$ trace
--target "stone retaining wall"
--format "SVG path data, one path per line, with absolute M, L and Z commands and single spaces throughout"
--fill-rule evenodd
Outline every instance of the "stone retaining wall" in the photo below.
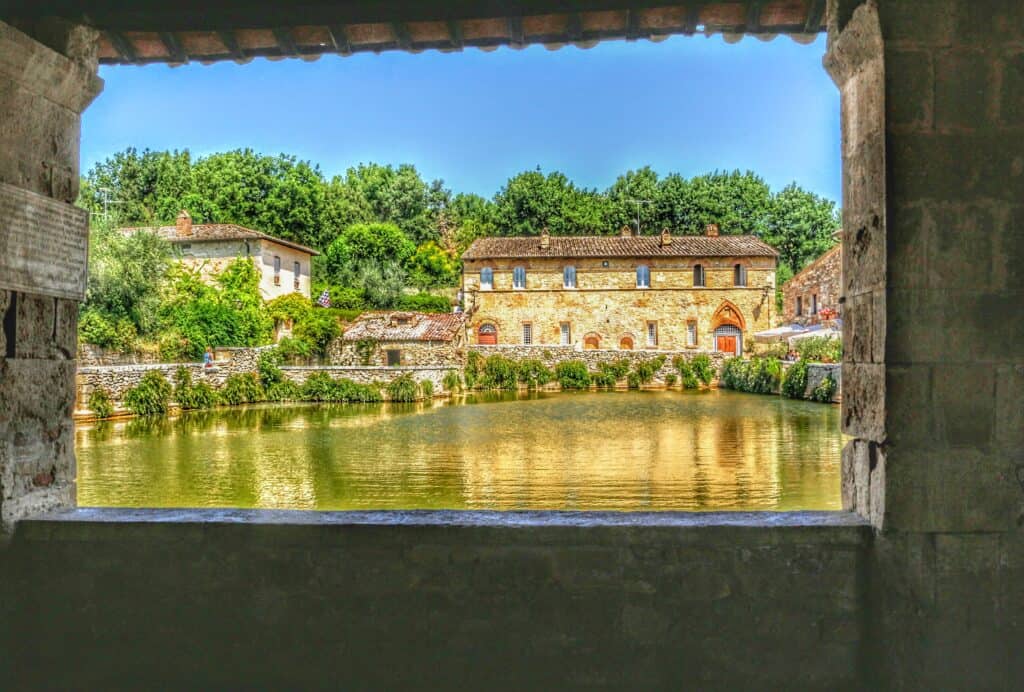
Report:
M 427 379 L 433 383 L 435 395 L 444 393 L 443 378 L 448 371 L 462 372 L 459 366 L 441 366 L 400 366 L 394 367 L 374 366 L 283 366 L 281 369 L 287 379 L 299 385 L 303 384 L 313 373 L 323 372 L 335 379 L 348 379 L 360 384 L 379 384 L 382 388 L 382 393 L 386 396 L 383 387 L 402 375 L 410 374 L 417 383 Z

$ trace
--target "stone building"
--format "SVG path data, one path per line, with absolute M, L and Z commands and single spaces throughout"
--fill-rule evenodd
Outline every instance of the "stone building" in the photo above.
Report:
M 328 360 L 331 365 L 411 366 L 461 365 L 464 354 L 465 337 L 464 330 L 464 315 L 453 313 L 430 313 L 387 311 L 362 313 L 328 348 Z
M 783 285 L 783 322 L 787 324 L 817 324 L 824 320 L 840 317 L 841 311 L 842 245 L 837 245 L 809 264 Z
M 546 232 L 539 237 L 479 238 L 464 253 L 463 289 L 469 321 L 470 343 L 482 345 L 497 344 L 573 345 L 580 349 L 659 350 L 699 349 L 741 354 L 751 333 L 772 326 L 777 251 L 752 236 L 719 235 L 717 225 L 711 224 L 703 236 L 673 236 L 666 230 L 659 236 L 635 236 L 626 228 L 619 237 L 550 237 Z
M 132 228 L 121 229 L 125 234 L 143 230 L 153 232 L 171 243 L 180 263 L 198 271 L 204 279 L 209 279 L 220 272 L 232 261 L 240 257 L 250 257 L 261 275 L 259 289 L 265 301 L 295 292 L 310 298 L 310 280 L 311 258 L 320 253 L 302 245 L 234 224 L 193 224 L 190 214 L 184 210 L 177 217 L 175 226 Z

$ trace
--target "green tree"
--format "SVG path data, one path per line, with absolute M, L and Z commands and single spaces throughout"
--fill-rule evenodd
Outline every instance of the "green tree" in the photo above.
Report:
M 631 170 L 619 176 L 606 192 L 610 202 L 608 221 L 610 232 L 616 232 L 625 225 L 636 230 L 637 218 L 639 214 L 641 232 L 647 234 L 658 233 L 664 225 L 664 217 L 661 211 L 661 193 L 658 176 L 648 165 L 636 171 Z
M 448 252 L 444 250 L 436 243 L 431 240 L 418 247 L 409 262 L 409 280 L 413 285 L 423 289 L 444 286 L 453 286 L 458 283 L 460 270 L 459 262 Z
M 839 213 L 833 202 L 802 189 L 794 183 L 788 186 L 773 198 L 769 218 L 761 238 L 780 252 L 780 264 L 795 272 L 836 244 L 835 233 L 842 227 Z
M 673 220 L 672 227 L 680 233 L 703 234 L 706 224 L 717 223 L 723 234 L 763 235 L 767 227 L 771 206 L 771 190 L 762 178 L 751 172 L 734 171 L 730 173 L 717 171 L 690 179 L 685 186 L 674 180 L 670 188 L 667 182 L 663 192 L 673 191 L 676 196 L 662 198 L 662 204 Z
M 414 255 L 416 247 L 400 229 L 397 225 L 388 223 L 357 223 L 349 226 L 331 243 L 326 252 L 326 270 L 331 281 L 344 286 L 358 286 L 352 273 L 357 265 L 371 262 L 380 265 L 392 263 L 402 266 Z
M 511 178 L 495 197 L 495 224 L 498 235 L 539 235 L 545 227 L 554 235 L 578 235 L 599 233 L 606 226 L 605 213 L 608 204 L 602 196 L 591 190 L 577 188 L 563 173 L 555 172 L 546 175 L 539 169 L 525 172 Z

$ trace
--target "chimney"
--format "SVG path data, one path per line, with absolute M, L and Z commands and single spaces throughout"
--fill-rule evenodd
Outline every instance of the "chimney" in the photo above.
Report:
M 665 247 L 671 245 L 672 241 L 672 237 L 668 228 L 662 229 L 660 240 L 660 246 Z
M 186 210 L 182 210 L 176 218 L 176 235 L 179 237 L 188 237 L 192 235 L 192 218 Z
M 709 237 L 715 237 L 719 235 L 719 228 L 718 224 L 714 223 L 708 223 L 705 228 L 705 235 Z
M 550 246 L 550 235 L 547 227 L 544 227 L 541 234 L 540 239 L 540 248 L 547 250 Z
M 621 237 L 626 238 L 634 236 L 632 230 L 628 225 L 624 225 L 621 230 Z

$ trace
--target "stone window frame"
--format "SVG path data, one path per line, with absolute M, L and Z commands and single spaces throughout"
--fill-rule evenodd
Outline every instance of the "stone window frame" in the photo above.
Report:
M 571 322 L 567 321 L 561 321 L 559 324 L 559 330 L 560 344 L 563 345 L 572 345 L 572 329 Z
M 706 269 L 702 263 L 695 263 L 693 267 L 693 288 L 707 288 L 706 273 Z M 699 276 L 699 282 L 697 281 Z
M 698 320 L 694 319 L 687 319 L 686 324 L 687 334 L 686 347 L 691 348 L 696 348 L 699 344 L 699 335 Z M 692 328 L 692 335 L 691 332 L 691 326 Z
M 522 344 L 528 346 L 535 345 L 535 336 L 533 326 L 534 326 L 532 321 L 523 321 L 521 324 L 521 336 Z
M 512 286 L 513 290 L 526 290 L 527 286 L 527 267 L 521 263 L 513 267 L 512 278 Z M 518 279 L 521 273 L 521 281 Z
M 659 324 L 657 320 L 647 320 L 645 324 L 645 340 L 646 348 L 657 348 L 659 345 Z
M 740 288 L 749 287 L 748 266 L 742 262 L 736 262 L 733 266 L 733 287 Z
M 479 273 L 479 288 L 483 291 L 492 291 L 494 288 L 494 267 L 485 266 L 480 268 Z M 484 279 L 485 271 L 489 277 L 489 281 L 485 282 Z
M 568 264 L 563 266 L 563 289 L 574 290 L 578 288 L 578 281 L 576 267 L 575 265 Z M 566 282 L 566 280 L 570 271 L 571 271 L 572 283 L 570 284 Z
M 637 265 L 635 270 L 636 286 L 637 289 L 649 289 L 651 286 L 651 278 L 650 265 L 644 264 Z M 642 283 L 641 279 L 642 274 L 646 280 L 646 283 Z

